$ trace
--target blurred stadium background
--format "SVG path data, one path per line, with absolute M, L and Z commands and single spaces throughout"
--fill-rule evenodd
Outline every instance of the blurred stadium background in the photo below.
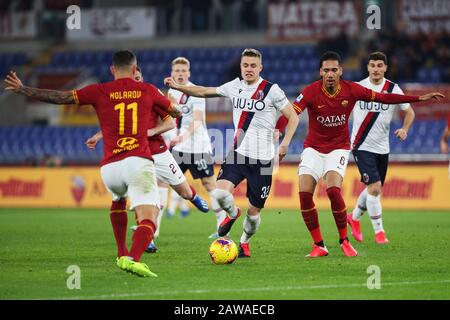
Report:
M 318 79 L 318 59 L 325 50 L 337 50 L 344 59 L 344 79 L 359 81 L 366 77 L 366 57 L 370 51 L 384 51 L 389 57 L 388 78 L 398 83 L 406 93 L 417 94 L 431 90 L 443 92 L 447 99 L 437 103 L 415 104 L 416 119 L 406 141 L 402 142 L 391 135 L 391 165 L 385 190 L 385 206 L 389 208 L 423 208 L 450 209 L 448 170 L 448 155 L 440 154 L 439 143 L 450 107 L 450 6 L 447 0 L 278 1 L 272 0 L 107 0 L 0 0 L 0 73 L 2 77 L 11 69 L 15 70 L 27 85 L 51 89 L 74 89 L 92 82 L 104 82 L 112 79 L 109 69 L 112 54 L 116 49 L 126 48 L 134 50 L 146 80 L 165 90 L 161 80 L 170 74 L 170 61 L 179 55 L 191 60 L 192 82 L 207 86 L 217 86 L 239 75 L 239 59 L 242 48 L 255 47 L 263 52 L 263 77 L 280 85 L 292 102 L 304 86 Z M 61 107 L 30 101 L 21 96 L 10 94 L 2 90 L 0 96 L 0 206 L 52 207 L 107 207 L 110 200 L 100 181 L 97 167 L 102 156 L 102 145 L 93 152 L 85 148 L 84 141 L 98 129 L 95 113 L 90 107 L 65 106 Z M 273 208 L 298 207 L 296 170 L 307 129 L 307 114 L 301 116 L 301 122 L 289 150 L 289 155 L 276 176 L 269 203 Z M 225 135 L 225 130 L 232 128 L 230 103 L 223 99 L 210 99 L 207 103 L 207 126 Z M 361 187 L 355 165 L 350 165 L 344 186 L 346 199 L 351 207 Z M 371 4 L 381 8 L 380 29 L 369 29 L 366 22 L 373 14 L 366 12 Z M 81 9 L 81 29 L 68 29 L 74 12 L 66 9 L 75 4 Z M 225 140 L 220 147 L 216 144 L 214 155 L 219 164 L 229 147 Z M 328 208 L 329 204 L 324 190 L 318 189 L 318 206 Z M 396 114 L 390 131 L 401 126 L 402 114 Z M 239 201 L 244 201 L 244 185 L 236 191 Z

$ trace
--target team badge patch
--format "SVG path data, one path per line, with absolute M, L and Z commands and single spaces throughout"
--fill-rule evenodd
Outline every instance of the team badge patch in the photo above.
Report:
M 260 90 L 258 91 L 256 96 L 257 100 L 263 100 L 264 98 L 264 91 L 262 90 Z
M 303 96 L 301 93 L 296 99 L 295 102 L 300 102 L 302 100 Z
M 370 182 L 369 181 L 369 175 L 367 173 L 363 173 L 363 181 L 366 183 Z
M 348 105 L 348 100 L 343 100 L 341 103 L 342 106 L 345 107 Z

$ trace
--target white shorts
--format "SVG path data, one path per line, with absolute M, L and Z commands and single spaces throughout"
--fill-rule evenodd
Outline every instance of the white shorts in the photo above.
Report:
M 184 175 L 176 161 L 170 151 L 166 150 L 166 151 L 158 154 L 154 154 L 153 157 L 156 170 L 156 177 L 161 181 L 167 183 L 172 186 L 178 185 L 187 180 Z
M 128 195 L 130 202 L 130 211 L 136 207 L 142 205 L 152 205 L 159 206 L 160 201 L 156 178 L 155 168 L 153 162 L 149 159 L 133 156 L 111 163 L 105 165 L 101 167 L 101 173 L 102 179 L 108 191 L 112 193 L 114 202 Z
M 338 149 L 334 150 L 327 154 L 321 153 L 312 148 L 306 148 L 301 155 L 301 161 L 299 165 L 298 171 L 298 175 L 307 174 L 312 175 L 317 182 L 329 171 L 335 171 L 343 177 L 344 177 L 348 163 L 350 152 L 350 150 Z

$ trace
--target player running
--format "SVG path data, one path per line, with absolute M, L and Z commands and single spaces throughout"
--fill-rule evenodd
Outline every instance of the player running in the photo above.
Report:
M 208 204 L 198 195 L 193 187 L 189 185 L 184 175 L 172 155 L 168 150 L 167 146 L 161 135 L 161 134 L 174 128 L 174 121 L 167 112 L 155 106 L 152 110 L 152 121 L 149 125 L 148 136 L 148 141 L 154 162 L 160 198 L 160 210 L 157 220 L 157 230 L 155 231 L 154 238 L 158 238 L 161 224 L 162 211 L 167 200 L 167 193 L 169 184 L 183 199 L 188 200 L 202 212 L 209 212 Z M 102 138 L 102 134 L 100 130 L 93 136 L 87 139 L 85 143 L 90 149 L 94 149 L 97 144 Z M 153 240 L 145 251 L 150 252 L 156 252 L 157 248 Z M 135 80 L 139 82 L 144 82 L 140 69 L 138 68 L 136 73 Z
M 205 99 L 198 97 L 188 95 L 171 87 L 167 93 L 175 98 L 176 102 L 180 105 L 183 114 L 182 117 L 177 119 L 178 134 L 171 141 L 172 153 L 184 173 L 189 170 L 194 179 L 201 179 L 202 184 L 211 196 L 211 205 L 215 213 L 217 222 L 216 231 L 226 216 L 226 215 L 211 192 L 216 189 L 216 183 L 214 175 L 214 171 L 210 138 L 207 131 L 206 124 L 206 120 Z M 171 64 L 171 76 L 174 82 L 180 85 L 187 86 L 195 86 L 189 80 L 191 75 L 190 70 L 190 64 L 189 60 L 183 57 L 176 57 Z M 216 238 L 218 234 L 214 233 L 209 238 Z
M 301 210 L 304 221 L 314 241 L 313 249 L 306 257 L 319 257 L 328 255 L 328 251 L 323 241 L 319 225 L 318 214 L 313 198 L 313 194 L 320 178 L 324 178 L 334 218 L 338 229 L 340 246 L 346 256 L 356 256 L 357 252 L 348 241 L 347 232 L 347 219 L 346 206 L 341 194 L 341 188 L 348 162 L 350 146 L 350 139 L 347 122 L 350 114 L 358 100 L 369 102 L 377 102 L 385 104 L 398 104 L 412 102 L 427 101 L 431 99 L 439 99 L 444 96 L 439 93 L 431 93 L 421 96 L 413 96 L 375 92 L 351 81 L 341 80 L 343 70 L 340 64 L 342 59 L 336 52 L 327 52 L 320 58 L 320 75 L 323 79 L 306 86 L 294 103 L 294 108 L 301 111 L 308 109 L 309 129 L 305 140 L 298 171 L 299 177 L 299 193 Z
M 15 73 L 11 71 L 5 80 L 7 85 L 6 89 L 41 101 L 60 105 L 67 104 L 92 105 L 95 109 L 98 117 L 101 130 L 104 136 L 104 157 L 101 163 L 101 173 L 102 179 L 108 191 L 112 193 L 114 202 L 111 207 L 110 217 L 118 250 L 117 259 L 117 265 L 122 269 L 145 277 L 156 276 L 145 263 L 140 262 L 141 256 L 152 240 L 156 229 L 156 221 L 159 209 L 159 197 L 156 182 L 156 173 L 147 139 L 148 123 L 152 120 L 151 111 L 156 106 L 179 118 L 181 114 L 177 107 L 154 86 L 147 83 L 141 83 L 134 80 L 136 74 L 137 64 L 136 56 L 129 50 L 114 52 L 111 69 L 115 81 L 99 84 L 92 84 L 78 90 L 68 91 L 49 90 L 25 87 Z M 135 211 L 138 222 L 138 227 L 133 236 L 131 250 L 128 251 L 126 243 L 127 221 L 127 213 L 125 209 L 125 198 L 128 194 L 130 201 L 130 209 Z
M 407 137 L 408 131 L 414 120 L 415 114 L 409 103 L 389 106 L 381 103 L 358 101 L 353 112 L 353 126 L 351 140 L 352 151 L 361 176 L 361 181 L 367 186 L 359 195 L 355 208 L 352 213 L 348 214 L 348 222 L 351 227 L 352 234 L 357 241 L 363 240 L 360 224 L 360 218 L 367 209 L 375 234 L 375 241 L 379 244 L 385 244 L 389 242 L 386 237 L 382 222 L 382 215 L 381 194 L 387 172 L 389 153 L 389 131 L 395 108 L 399 107 L 405 114 L 402 127 L 393 132 L 403 142 Z M 369 59 L 367 67 L 369 74 L 367 78 L 358 83 L 363 86 L 376 92 L 404 94 L 398 85 L 383 77 L 387 69 L 387 56 L 381 52 L 374 52 L 369 55 Z
M 217 188 L 210 193 L 218 202 L 221 208 L 227 212 L 227 216 L 220 225 L 218 229 L 218 236 L 224 236 L 228 234 L 233 224 L 241 214 L 241 209 L 236 206 L 231 192 L 245 179 L 247 180 L 247 197 L 249 201 L 249 206 L 246 217 L 243 223 L 243 232 L 240 239 L 239 252 L 239 257 L 250 257 L 250 250 L 249 243 L 250 239 L 257 231 L 261 221 L 260 213 L 269 195 L 272 179 L 273 160 L 275 155 L 275 149 L 273 137 L 277 114 L 279 110 L 288 120 L 285 137 L 279 147 L 279 156 L 280 160 L 285 156 L 288 150 L 288 146 L 298 124 L 298 118 L 292 106 L 279 86 L 259 77 L 262 70 L 262 55 L 257 49 L 245 49 L 241 56 L 241 75 L 243 80 L 237 78 L 219 87 L 188 86 L 179 84 L 170 77 L 164 80 L 165 84 L 190 96 L 203 97 L 207 98 L 224 96 L 232 99 L 233 109 L 233 120 L 235 128 L 234 148 L 229 153 L 221 168 L 217 178 Z

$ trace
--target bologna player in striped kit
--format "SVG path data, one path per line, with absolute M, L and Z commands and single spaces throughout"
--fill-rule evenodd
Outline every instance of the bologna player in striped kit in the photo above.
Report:
M 441 93 L 431 93 L 421 96 L 410 96 L 395 94 L 384 94 L 365 88 L 358 84 L 350 81 L 341 80 L 342 73 L 341 60 L 340 56 L 334 52 L 327 52 L 320 58 L 320 75 L 322 79 L 308 85 L 296 99 L 293 105 L 302 111 L 308 108 L 309 127 L 298 171 L 299 177 L 299 192 L 301 212 L 305 223 L 314 241 L 313 249 L 306 257 L 319 257 L 328 255 L 328 251 L 324 243 L 319 225 L 318 214 L 313 198 L 313 194 L 320 178 L 324 178 L 334 218 L 338 229 L 340 246 L 346 256 L 356 256 L 357 252 L 350 244 L 347 237 L 347 219 L 346 206 L 341 193 L 341 188 L 347 165 L 350 151 L 350 139 L 348 127 L 348 121 L 350 114 L 358 100 L 369 102 L 373 101 L 388 104 L 396 104 L 412 102 L 426 101 L 443 97 Z
M 165 84 L 190 96 L 205 97 L 218 97 L 223 96 L 231 99 L 233 106 L 233 120 L 235 128 L 234 148 L 229 153 L 217 177 L 217 188 L 211 192 L 212 197 L 216 198 L 221 208 L 227 212 L 227 216 L 220 225 L 218 229 L 219 236 L 224 236 L 228 234 L 233 224 L 241 214 L 241 209 L 235 205 L 232 192 L 245 178 L 247 181 L 247 197 L 249 201 L 249 206 L 243 226 L 243 233 L 240 240 L 239 257 L 250 257 L 249 239 L 257 232 L 261 220 L 260 213 L 270 192 L 272 177 L 273 161 L 275 154 L 275 148 L 273 140 L 276 121 L 280 111 L 288 120 L 285 136 L 279 147 L 279 156 L 281 160 L 286 154 L 289 145 L 298 123 L 298 118 L 291 104 L 277 84 L 273 84 L 260 77 L 262 69 L 262 54 L 256 49 L 246 49 L 242 52 L 240 65 L 242 80 L 237 78 L 219 87 L 207 87 L 179 85 L 171 77 L 164 80 Z
M 363 237 L 360 226 L 360 217 L 367 210 L 369 216 L 375 232 L 375 241 L 379 244 L 385 244 L 389 242 L 383 229 L 382 218 L 381 194 L 387 172 L 389 153 L 389 131 L 394 112 L 398 106 L 405 114 L 402 127 L 393 132 L 402 141 L 406 139 L 408 131 L 414 120 L 415 114 L 409 103 L 390 105 L 374 102 L 368 102 L 358 101 L 353 112 L 353 125 L 351 141 L 354 158 L 361 175 L 361 181 L 367 186 L 360 194 L 353 212 L 348 215 L 348 222 L 351 227 L 355 240 L 362 241 Z M 363 86 L 374 91 L 384 93 L 393 93 L 404 94 L 399 86 L 384 77 L 387 67 L 387 56 L 381 52 L 374 52 L 369 55 L 368 68 L 369 76 L 358 83 Z

